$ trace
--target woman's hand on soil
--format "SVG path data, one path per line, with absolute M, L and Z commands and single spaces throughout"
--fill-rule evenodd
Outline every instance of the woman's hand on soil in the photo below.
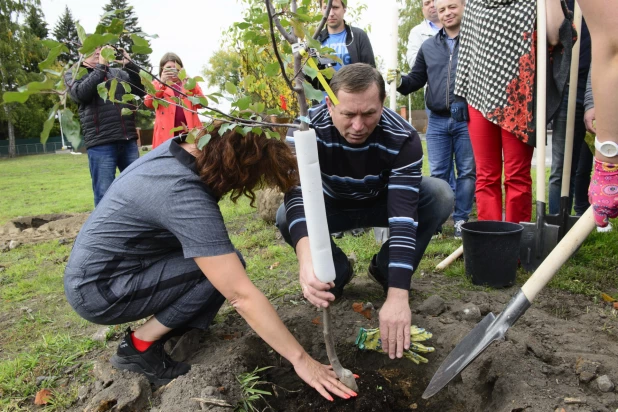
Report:
M 334 401 L 329 392 L 339 397 L 346 399 L 357 396 L 357 394 L 338 380 L 336 375 L 331 366 L 327 365 L 323 365 L 313 359 L 305 352 L 298 362 L 294 366 L 297 375 L 310 386 L 317 390 L 323 397 L 330 401 Z
M 393 288 L 389 288 L 387 298 L 379 313 L 381 339 L 384 352 L 388 354 L 391 359 L 402 357 L 404 349 L 409 349 L 410 345 L 411 312 L 408 300 L 408 291 L 403 289 Z
M 314 305 L 321 308 L 327 307 L 330 301 L 334 301 L 335 299 L 334 295 L 327 291 L 334 286 L 334 282 L 327 283 L 321 282 L 315 275 L 312 265 L 301 265 L 299 273 L 299 281 L 305 298 Z

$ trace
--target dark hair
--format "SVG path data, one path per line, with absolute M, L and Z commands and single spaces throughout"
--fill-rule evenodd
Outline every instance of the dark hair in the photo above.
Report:
M 234 130 L 226 131 L 223 136 L 219 135 L 220 125 L 208 133 L 205 129 L 200 132 L 199 138 L 210 133 L 211 137 L 210 141 L 196 157 L 196 164 L 201 180 L 219 197 L 231 192 L 230 198 L 234 203 L 244 193 L 251 201 L 251 206 L 254 206 L 255 196 L 254 189 L 271 186 L 277 186 L 283 193 L 287 192 L 295 186 L 299 185 L 299 178 L 296 159 L 287 144 L 283 141 L 267 138 L 264 133 L 260 134 L 249 132 L 244 136 Z
M 379 71 L 370 65 L 365 63 L 356 63 L 343 66 L 340 70 L 335 73 L 330 82 L 330 87 L 336 96 L 340 88 L 349 93 L 360 93 L 366 91 L 374 83 L 378 88 L 380 101 L 384 102 L 386 95 L 385 84 L 382 76 Z
M 162 74 L 163 68 L 166 63 L 170 61 L 176 62 L 177 63 L 182 67 L 184 67 L 182 61 L 178 55 L 172 52 L 169 52 L 164 54 L 160 61 L 159 66 L 159 78 Z

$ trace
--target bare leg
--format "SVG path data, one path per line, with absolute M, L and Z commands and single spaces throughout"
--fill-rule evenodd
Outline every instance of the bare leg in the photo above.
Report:
M 153 315 L 147 322 L 134 331 L 134 335 L 139 339 L 144 341 L 151 342 L 156 341 L 160 339 L 166 334 L 173 330 L 161 324 Z

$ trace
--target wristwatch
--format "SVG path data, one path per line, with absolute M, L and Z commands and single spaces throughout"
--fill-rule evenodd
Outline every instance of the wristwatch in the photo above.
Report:
M 616 142 L 610 141 L 599 142 L 597 137 L 595 137 L 595 149 L 600 152 L 603 156 L 608 157 L 613 157 L 618 156 L 618 145 Z

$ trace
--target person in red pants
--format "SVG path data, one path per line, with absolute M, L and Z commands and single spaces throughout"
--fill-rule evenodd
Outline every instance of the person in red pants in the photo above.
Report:
M 500 7 L 486 7 L 485 0 L 471 0 L 467 3 L 460 36 L 460 46 L 455 95 L 468 101 L 469 122 L 468 128 L 476 163 L 477 176 L 475 193 L 479 220 L 503 220 L 502 195 L 502 173 L 504 169 L 506 222 L 531 221 L 532 197 L 531 161 L 535 144 L 535 125 L 536 13 L 536 2 L 527 0 L 514 0 Z M 568 77 L 571 50 L 576 34 L 572 28 L 571 16 L 562 0 L 542 0 L 547 2 L 548 78 L 547 103 L 547 119 L 551 118 L 558 108 Z

